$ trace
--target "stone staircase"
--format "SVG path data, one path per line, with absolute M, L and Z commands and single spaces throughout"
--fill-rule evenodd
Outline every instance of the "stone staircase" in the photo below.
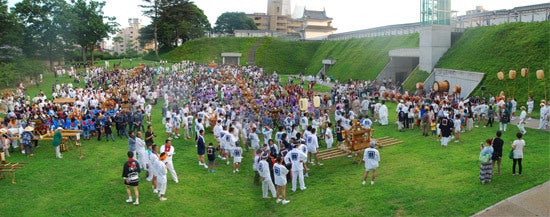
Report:
M 255 65 L 255 55 L 256 51 L 261 44 L 263 43 L 264 39 L 265 38 L 262 38 L 256 42 L 254 46 L 253 46 L 249 52 L 248 57 L 248 65 Z

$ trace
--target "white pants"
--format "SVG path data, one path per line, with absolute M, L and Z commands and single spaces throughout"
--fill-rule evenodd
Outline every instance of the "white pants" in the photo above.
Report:
M 330 139 L 326 139 L 325 142 L 326 140 L 327 149 L 333 148 L 332 147 L 332 143 L 333 145 L 334 139 L 332 138 Z
M 263 196 L 264 198 L 268 197 L 268 190 L 271 191 L 273 197 L 276 197 L 276 191 L 273 183 L 270 177 L 266 178 L 262 181 L 262 190 Z
M 521 133 L 524 134 L 525 134 L 526 130 L 525 129 L 525 125 L 523 121 L 521 119 L 517 126 Z
M 60 150 L 60 146 L 55 146 L 56 159 L 57 158 L 61 158 L 62 156 Z
M 146 160 L 147 155 L 145 151 L 140 151 L 139 150 L 137 159 L 141 169 L 144 170 L 149 170 L 146 167 Z
M 178 178 L 177 174 L 173 166 L 173 164 L 171 160 L 165 162 L 167 162 L 167 168 L 170 173 L 172 177 L 173 181 L 177 182 L 179 181 Z
M 546 129 L 548 122 L 547 118 L 540 118 L 539 127 L 538 129 Z
M 163 177 L 157 177 L 157 189 L 161 195 L 165 195 L 165 194 L 167 187 L 167 179 L 166 177 L 162 178 Z
M 450 137 L 442 137 L 441 140 L 441 145 L 443 146 L 447 146 L 449 142 L 451 139 Z
M 304 179 L 303 170 L 300 170 L 296 171 L 292 171 L 292 191 L 296 191 L 296 179 L 298 179 L 300 183 L 300 189 L 304 189 L 305 187 Z
M 153 166 L 150 162 L 148 165 L 149 165 L 149 170 L 148 168 L 149 176 L 145 179 L 148 181 L 152 181 L 152 180 L 154 176 L 155 171 L 154 170 Z
M 506 131 L 507 125 L 508 124 L 504 123 L 500 122 L 499 127 L 500 125 L 499 130 L 502 131 Z

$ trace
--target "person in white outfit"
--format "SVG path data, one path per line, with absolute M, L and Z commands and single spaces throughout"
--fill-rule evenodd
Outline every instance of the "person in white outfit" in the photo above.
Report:
M 292 191 L 295 192 L 296 190 L 296 184 L 297 178 L 300 183 L 300 189 L 305 191 L 306 187 L 304 182 L 304 178 L 303 169 L 304 169 L 303 164 L 307 159 L 307 157 L 305 153 L 298 149 L 298 147 L 294 145 L 294 148 L 289 152 L 287 154 L 284 159 L 285 163 L 288 164 L 292 163 L 291 169 L 292 173 Z
M 328 149 L 332 148 L 332 143 L 333 145 L 334 139 L 332 133 L 332 123 L 329 122 L 325 131 L 325 141 Z
M 142 170 L 147 170 L 146 167 L 148 159 L 148 155 L 146 151 L 146 145 L 144 141 L 144 140 L 141 139 L 142 133 L 141 131 L 138 131 L 136 138 L 135 148 L 138 155 L 137 159 L 140 166 Z
M 382 101 L 382 105 L 380 106 L 379 113 L 379 119 L 380 119 L 379 123 L 382 125 L 388 125 L 388 110 L 387 106 L 386 106 L 384 101 Z
M 373 185 L 376 177 L 376 169 L 377 169 L 379 165 L 380 157 L 378 150 L 374 149 L 375 145 L 376 147 L 376 143 L 375 141 L 371 141 L 370 146 L 370 148 L 365 149 L 364 153 L 363 160 L 365 163 L 365 175 L 364 173 L 362 184 L 365 185 L 367 180 L 369 171 L 372 171 L 371 185 Z
M 258 134 L 256 133 L 256 129 L 257 128 L 253 127 L 250 132 L 248 136 L 251 142 L 251 147 L 255 150 L 259 149 L 260 147 L 259 143 L 260 141 Z
M 277 162 L 274 166 L 274 170 L 273 168 L 275 179 L 275 183 L 277 190 L 277 198 L 276 203 L 282 202 L 283 205 L 288 203 L 291 201 L 286 200 L 286 193 L 287 175 L 289 171 L 288 170 L 284 164 L 284 159 L 280 156 L 277 157 Z
M 271 178 L 270 172 L 269 165 L 266 160 L 268 156 L 266 155 L 268 154 L 263 154 L 257 168 L 262 182 L 262 189 L 263 197 L 264 199 L 268 199 L 268 190 L 271 191 L 273 197 L 276 197 L 276 193 L 274 185 Z
M 164 201 L 168 199 L 164 197 L 166 192 L 167 186 L 167 165 L 163 162 L 167 159 L 167 154 L 165 153 L 161 153 L 160 157 L 153 163 L 155 167 L 155 170 L 157 178 L 157 185 L 159 200 Z
M 540 111 L 540 115 L 539 128 L 537 129 L 546 129 L 548 124 L 548 117 L 550 114 L 550 107 L 548 106 L 546 106 L 546 102 L 545 100 L 541 100 L 541 102 L 540 107 L 541 105 Z
M 520 131 L 522 134 L 526 134 L 525 126 L 525 122 L 526 120 L 527 114 L 525 106 L 521 106 L 520 111 L 521 109 L 521 112 L 519 116 L 519 121 L 517 126 Z
M 171 144 L 171 140 L 169 137 L 165 142 L 165 144 L 161 146 L 160 151 L 162 153 L 166 153 L 166 158 L 163 162 L 166 164 L 168 171 L 170 171 L 172 178 L 175 183 L 177 183 L 179 182 L 178 177 L 173 165 L 172 158 L 172 157 L 175 153 L 174 148 Z
M 315 162 L 318 166 L 322 166 L 324 164 L 320 163 L 318 156 L 318 147 L 319 149 L 318 140 L 316 134 L 316 130 L 315 128 L 311 128 L 311 133 L 307 134 L 306 137 L 306 142 L 308 149 L 309 154 L 308 159 L 311 164 L 313 164 L 312 157 L 313 155 L 315 158 Z

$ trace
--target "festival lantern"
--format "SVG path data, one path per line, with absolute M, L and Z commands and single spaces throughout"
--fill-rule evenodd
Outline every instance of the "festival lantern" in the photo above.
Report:
M 307 98 L 301 98 L 299 101 L 299 106 L 300 110 L 304 112 L 306 111 L 308 107 L 309 101 Z
M 320 101 L 320 96 L 314 96 L 313 101 L 314 107 L 316 108 L 320 107 L 320 103 L 321 99 Z
M 516 70 L 510 70 L 509 73 L 509 78 L 510 80 L 514 80 L 516 77 Z
M 497 74 L 497 78 L 502 81 L 504 79 L 504 75 L 502 71 L 499 71 Z
M 521 71 L 521 75 L 522 77 L 526 77 L 527 75 L 528 69 L 526 68 L 522 68 Z

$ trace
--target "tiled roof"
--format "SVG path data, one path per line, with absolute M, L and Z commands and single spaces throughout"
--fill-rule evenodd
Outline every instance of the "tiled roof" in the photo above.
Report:
M 326 20 L 332 20 L 332 18 L 327 17 L 325 11 L 318 11 L 308 10 L 304 9 L 303 17 L 302 17 L 303 19 L 307 18 L 311 19 Z

